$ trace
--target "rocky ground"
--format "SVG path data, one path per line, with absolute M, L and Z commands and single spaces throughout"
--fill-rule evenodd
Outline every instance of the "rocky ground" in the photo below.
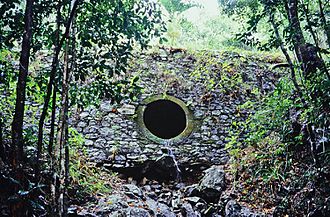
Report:
M 99 195 L 94 197 L 94 202 L 88 204 L 82 207 L 77 205 L 70 206 L 70 216 L 117 216 L 146 217 L 151 216 L 168 217 L 183 216 L 188 217 L 211 216 L 225 216 L 229 217 L 240 216 L 268 216 L 265 214 L 254 212 L 248 208 L 236 202 L 234 196 L 230 194 L 232 185 L 230 183 L 231 178 L 225 167 L 221 166 L 213 166 L 202 172 L 201 177 L 197 177 L 191 184 L 191 180 L 181 180 L 161 182 L 144 178 L 139 182 L 130 178 L 124 180 L 115 186 L 112 193 L 108 195 Z M 186 177 L 178 177 L 183 179 Z

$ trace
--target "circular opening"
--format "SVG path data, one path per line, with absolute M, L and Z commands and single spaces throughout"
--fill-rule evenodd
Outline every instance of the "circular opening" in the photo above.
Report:
M 147 139 L 151 140 L 156 143 L 165 145 L 172 144 L 176 144 L 181 142 L 189 136 L 192 132 L 195 126 L 195 122 L 193 117 L 190 111 L 187 107 L 183 101 L 173 96 L 162 94 L 164 95 L 154 95 L 147 98 L 140 102 L 140 104 L 137 110 L 137 115 L 136 119 L 139 126 L 141 132 L 145 135 Z
M 172 101 L 168 100 L 158 100 L 147 104 L 143 114 L 143 120 L 146 127 L 151 133 L 160 138 L 165 139 L 170 139 L 175 137 L 181 134 L 185 129 L 187 124 L 185 111 L 176 103 Z

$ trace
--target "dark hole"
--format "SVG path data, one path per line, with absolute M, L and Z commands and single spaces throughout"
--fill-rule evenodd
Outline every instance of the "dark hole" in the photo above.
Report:
M 186 116 L 184 110 L 177 104 L 171 101 L 167 100 L 159 100 L 152 102 L 147 105 L 144 111 L 143 117 L 145 125 L 150 132 L 156 136 L 163 139 L 169 139 L 177 136 L 185 130 L 186 126 Z

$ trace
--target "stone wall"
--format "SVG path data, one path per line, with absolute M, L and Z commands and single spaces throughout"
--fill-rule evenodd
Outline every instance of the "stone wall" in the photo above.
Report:
M 256 99 L 255 89 L 262 94 L 273 88 L 278 76 L 275 72 L 269 70 L 271 64 L 278 61 L 272 57 L 263 56 L 262 58 L 235 53 L 226 52 L 215 54 L 206 53 L 192 54 L 184 52 L 172 53 L 162 49 L 160 53 L 140 56 L 135 60 L 130 69 L 130 75 L 140 75 L 140 85 L 144 88 L 142 93 L 136 101 L 126 100 L 119 105 L 111 105 L 110 101 L 104 100 L 98 108 L 90 107 L 81 112 L 75 126 L 85 137 L 85 143 L 91 160 L 117 171 L 121 169 L 136 168 L 148 162 L 153 162 L 168 153 L 168 149 L 171 148 L 180 167 L 187 165 L 205 165 L 203 166 L 225 164 L 229 158 L 225 148 L 230 133 L 230 129 L 233 123 L 242 120 L 248 115 L 249 111 L 237 108 L 247 101 Z M 185 103 L 193 115 L 195 123 L 194 129 L 190 136 L 182 141 L 169 147 L 162 144 L 158 144 L 149 139 L 141 132 L 140 127 L 137 123 L 137 108 L 142 101 L 152 95 L 170 95 L 180 99 Z

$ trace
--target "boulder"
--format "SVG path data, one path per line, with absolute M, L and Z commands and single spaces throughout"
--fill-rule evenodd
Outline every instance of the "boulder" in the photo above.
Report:
M 163 154 L 164 155 L 159 158 L 155 161 L 150 161 L 145 164 L 143 173 L 144 173 L 146 177 L 160 181 L 170 180 L 174 180 L 178 178 L 180 174 L 177 167 L 176 163 L 172 156 Z
M 105 204 L 104 205 L 111 208 L 111 210 L 116 210 L 122 207 L 128 207 L 128 205 L 125 199 L 126 198 L 121 195 L 117 194 L 112 194 L 107 198 L 105 202 L 101 203 L 103 202 L 99 201 L 99 205 L 101 204 Z
M 222 168 L 221 168 L 217 166 L 212 166 L 212 167 L 206 170 L 204 176 L 201 180 L 197 188 L 199 192 L 200 196 L 200 197 L 209 202 L 217 202 L 222 192 L 225 188 L 225 174 Z

